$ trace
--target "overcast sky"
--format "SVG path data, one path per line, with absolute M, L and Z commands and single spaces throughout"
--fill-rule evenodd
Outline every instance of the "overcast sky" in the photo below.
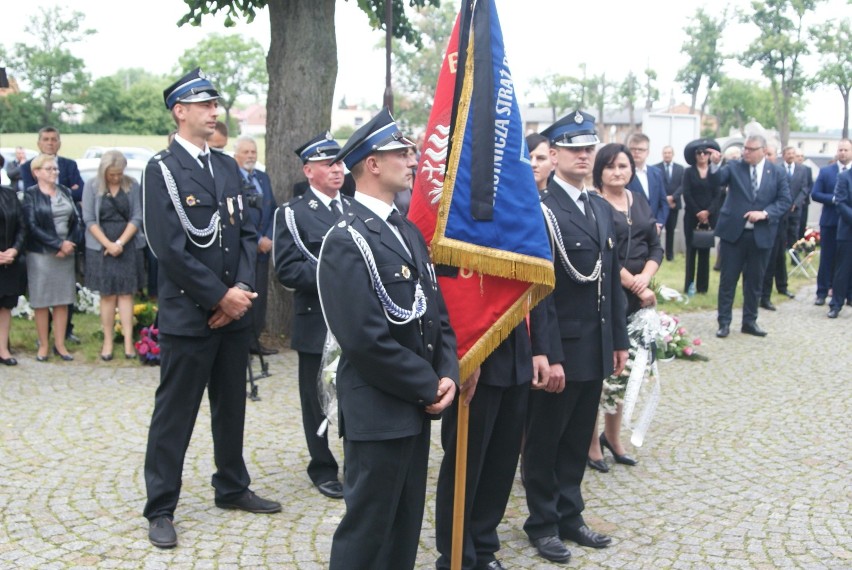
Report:
M 690 102 L 673 79 L 687 59 L 679 52 L 685 40 L 683 29 L 699 5 L 721 11 L 725 5 L 696 0 L 653 0 L 646 2 L 623 0 L 576 2 L 568 0 L 496 0 L 510 64 L 521 104 L 544 99 L 529 88 L 530 79 L 552 73 L 579 74 L 579 64 L 586 62 L 589 75 L 605 72 L 608 78 L 621 79 L 631 70 L 639 76 L 647 66 L 657 71 L 661 102 Z M 99 30 L 82 43 L 69 46 L 72 52 L 85 61 L 88 70 L 95 78 L 114 73 L 118 68 L 139 67 L 158 73 L 172 73 L 178 57 L 208 33 L 240 33 L 257 39 L 266 49 L 269 44 L 269 21 L 265 10 L 259 13 L 254 23 L 227 29 L 222 24 L 223 18 L 205 18 L 202 28 L 174 25 L 186 10 L 182 0 L 146 0 L 144 4 L 117 1 L 108 3 L 98 0 L 77 0 L 62 4 L 86 13 L 85 26 Z M 338 0 L 336 13 L 339 68 L 335 102 L 345 95 L 348 103 L 380 104 L 384 87 L 384 55 L 378 46 L 384 33 L 370 29 L 366 15 L 357 8 L 357 0 Z M 808 96 L 805 123 L 823 128 L 840 129 L 843 117 L 842 100 L 837 89 L 824 89 Z M 25 42 L 27 19 L 41 6 L 56 6 L 56 0 L 29 0 L 25 10 L 3 10 L 3 31 L 0 40 L 9 52 L 15 42 Z M 731 22 L 722 49 L 728 53 L 742 51 L 756 32 L 753 27 Z M 846 0 L 826 0 L 808 20 L 813 23 L 850 13 Z M 725 71 L 740 78 L 757 78 L 760 72 L 744 70 L 731 61 Z M 730 0 L 729 5 L 745 7 L 748 0 Z M 816 60 L 807 62 L 808 70 L 816 69 Z

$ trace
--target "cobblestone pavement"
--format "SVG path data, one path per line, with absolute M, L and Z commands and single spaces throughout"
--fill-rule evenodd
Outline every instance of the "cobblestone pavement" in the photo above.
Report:
M 848 439 L 852 431 L 852 403 L 848 391 L 852 359 L 852 309 L 846 308 L 836 320 L 825 319 L 826 308 L 813 307 L 813 291 L 805 290 L 795 300 L 779 304 L 777 313 L 760 313 L 760 324 L 771 333 L 764 340 L 740 334 L 738 311 L 728 340 L 715 339 L 715 313 L 685 315 L 684 326 L 702 338 L 710 363 L 676 362 L 662 364 L 663 401 L 635 468 L 615 465 L 608 474 L 589 472 L 584 483 L 587 522 L 595 529 L 613 535 L 613 546 L 599 551 L 573 546 L 572 568 L 852 568 L 852 475 Z M 248 402 L 245 454 L 256 493 L 284 502 L 284 512 L 271 516 L 219 510 L 213 504 L 209 410 L 203 406 L 185 465 L 183 492 L 176 516 L 180 545 L 170 552 L 157 550 L 147 542 L 142 469 L 147 430 L 158 374 L 155 368 L 50 363 L 45 365 L 25 356 L 18 367 L 0 370 L 2 437 L 0 441 L 0 568 L 324 568 L 343 503 L 324 498 L 312 488 L 305 472 L 306 458 L 298 406 L 295 354 L 289 352 L 269 358 L 273 376 L 260 381 L 261 402 Z M 521 529 L 527 509 L 518 479 L 500 533 L 504 546 L 499 555 L 508 568 L 557 568 L 536 557 Z M 441 455 L 435 424 L 427 506 L 417 567 L 432 568 L 435 557 L 433 523 L 435 478 Z M 333 446 L 340 458 L 339 440 Z

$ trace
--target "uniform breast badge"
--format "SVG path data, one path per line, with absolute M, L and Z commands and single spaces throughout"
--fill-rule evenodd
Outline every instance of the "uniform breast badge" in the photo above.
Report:
M 194 195 L 190 195 L 186 197 L 186 205 L 190 207 L 191 207 L 195 206 L 198 202 L 195 196 Z
M 229 221 L 231 225 L 235 225 L 234 212 L 234 199 L 231 197 L 227 197 L 226 201 L 227 205 L 227 208 L 229 216 Z
M 613 241 L 611 237 L 610 237 L 608 238 L 607 239 L 607 244 L 609 249 L 613 249 Z
M 408 279 L 411 277 L 411 273 L 409 267 L 404 265 L 401 268 L 401 272 L 402 276 L 406 279 Z
M 310 200 L 308 204 L 309 206 L 312 210 L 316 210 L 318 207 L 318 203 L 316 200 L 312 199 L 313 200 Z

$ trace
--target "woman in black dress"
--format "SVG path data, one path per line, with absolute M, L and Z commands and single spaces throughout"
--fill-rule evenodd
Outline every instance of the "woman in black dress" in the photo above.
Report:
M 22 208 L 14 188 L 0 186 L 0 365 L 13 366 L 18 363 L 9 353 L 9 336 L 11 324 L 11 310 L 17 306 L 19 297 L 26 291 L 26 267 L 21 256 L 23 252 L 26 234 Z
M 607 144 L 597 152 L 593 169 L 593 184 L 612 207 L 617 250 L 621 266 L 621 284 L 628 301 L 627 306 L 628 321 L 639 309 L 656 306 L 656 294 L 650 286 L 650 282 L 662 262 L 664 250 L 660 243 L 655 220 L 644 194 L 631 192 L 626 187 L 635 175 L 635 165 L 628 147 L 620 144 Z M 617 463 L 634 466 L 638 461 L 628 456 L 620 440 L 622 417 L 622 403 L 624 395 L 629 374 L 626 370 L 628 375 L 612 376 L 604 382 L 602 401 L 605 412 L 605 428 L 598 438 L 593 437 L 589 452 L 589 466 L 605 473 L 609 469 L 603 459 L 602 447 L 609 449 Z
M 720 188 L 708 182 L 709 166 L 709 149 L 719 150 L 718 144 L 710 139 L 699 139 L 689 143 L 684 150 L 684 157 L 689 166 L 684 173 L 682 185 L 682 194 L 685 206 L 684 211 L 684 229 L 686 245 L 686 265 L 684 291 L 689 292 L 690 284 L 695 283 L 695 292 L 700 293 L 707 293 L 709 285 L 710 248 L 696 248 L 692 246 L 693 232 L 697 226 L 715 228 L 720 202 Z M 697 257 L 697 277 L 696 274 L 696 255 Z
M 112 149 L 103 154 L 96 178 L 85 186 L 83 194 L 83 217 L 86 224 L 86 279 L 88 287 L 100 293 L 100 313 L 104 336 L 101 359 L 107 361 L 112 360 L 115 313 L 117 306 L 124 339 L 124 354 L 127 359 L 136 357 L 133 342 L 133 295 L 140 287 L 140 277 L 139 268 L 142 260 L 140 248 L 145 244 L 138 230 L 142 224 L 140 190 L 137 182 L 124 174 L 127 162 L 121 152 Z

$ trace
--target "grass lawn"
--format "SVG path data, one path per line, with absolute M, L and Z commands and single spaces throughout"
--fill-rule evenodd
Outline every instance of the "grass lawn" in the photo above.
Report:
M 711 253 L 710 263 L 711 267 L 708 291 L 706 294 L 697 294 L 691 298 L 687 304 L 672 302 L 659 301 L 659 307 L 668 312 L 679 313 L 716 310 L 720 272 L 711 270 L 715 259 L 715 253 Z M 656 286 L 664 285 L 677 290 L 682 293 L 685 273 L 685 255 L 679 254 L 670 262 L 664 260 L 655 277 Z M 790 276 L 788 286 L 791 292 L 796 293 L 800 288 L 815 283 L 814 279 L 804 277 L 798 272 L 795 276 Z M 740 278 L 737 289 L 734 302 L 734 308 L 742 307 L 742 278 Z M 772 299 L 773 304 L 781 304 L 789 300 L 786 296 L 774 292 Z M 814 258 L 813 267 L 818 267 L 818 255 Z M 788 258 L 788 274 L 791 268 Z
M 156 151 L 166 148 L 167 144 L 166 136 L 154 135 L 87 134 L 62 134 L 60 155 L 74 159 L 80 158 L 89 147 L 94 146 L 113 147 L 117 146 L 146 147 Z M 0 136 L 0 146 L 5 147 L 21 146 L 37 151 L 37 133 L 5 133 Z M 260 137 L 257 141 L 259 158 L 261 162 L 265 162 L 265 139 Z M 227 150 L 232 151 L 236 137 L 230 137 Z

